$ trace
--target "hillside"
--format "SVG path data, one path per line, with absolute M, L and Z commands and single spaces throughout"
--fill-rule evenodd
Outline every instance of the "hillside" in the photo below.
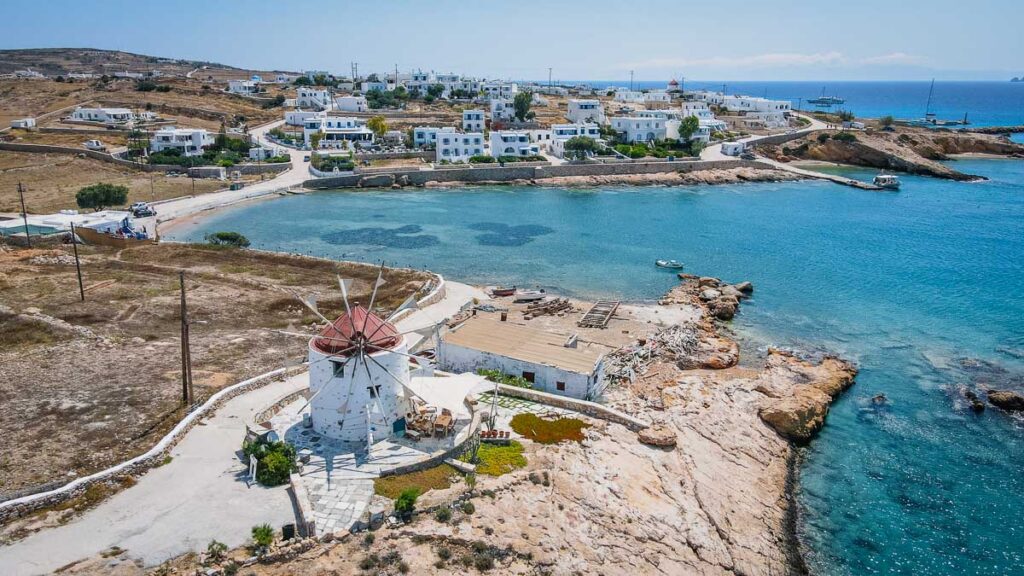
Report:
M 149 72 L 157 69 L 165 75 L 184 75 L 193 70 L 205 66 L 232 76 L 241 78 L 253 73 L 266 73 L 271 71 L 257 71 L 238 68 L 217 63 L 151 56 L 119 51 L 88 48 L 34 48 L 32 49 L 0 50 L 0 74 L 5 74 L 24 69 L 29 68 L 49 76 L 65 74 L 73 72 L 105 74 L 128 71 L 133 72 Z

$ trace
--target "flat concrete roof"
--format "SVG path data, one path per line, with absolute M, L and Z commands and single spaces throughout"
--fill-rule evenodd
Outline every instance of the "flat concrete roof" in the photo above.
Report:
M 604 355 L 614 350 L 610 346 L 578 340 L 577 347 L 571 348 L 563 346 L 571 336 L 480 316 L 474 316 L 454 330 L 443 335 L 443 342 L 541 365 L 553 366 L 571 372 L 590 375 L 597 363 Z

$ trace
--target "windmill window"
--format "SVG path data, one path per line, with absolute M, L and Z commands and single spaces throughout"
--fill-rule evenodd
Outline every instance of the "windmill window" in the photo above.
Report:
M 380 385 L 375 385 L 377 386 L 371 386 L 367 387 L 369 394 L 371 398 L 377 398 L 379 395 L 380 389 Z
M 333 369 L 333 376 L 337 378 L 344 377 L 344 369 L 345 365 L 344 362 L 339 362 L 333 361 L 331 362 Z

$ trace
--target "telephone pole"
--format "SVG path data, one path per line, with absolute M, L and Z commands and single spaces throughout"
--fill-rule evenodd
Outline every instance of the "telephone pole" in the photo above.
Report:
M 179 272 L 181 292 L 180 310 L 181 318 L 181 349 L 183 405 L 187 407 L 194 401 L 193 393 L 191 363 L 189 341 L 189 322 L 187 312 L 185 281 L 185 274 L 183 270 Z
M 549 90 L 552 86 L 552 68 L 550 67 L 548 68 L 549 72 L 549 82 L 548 84 Z
M 633 91 L 634 87 L 634 72 L 632 69 L 630 72 L 630 91 Z
M 85 301 L 82 275 L 80 265 L 79 256 L 77 248 L 77 240 L 73 221 L 71 224 L 71 239 L 74 253 L 78 283 L 80 291 L 80 298 L 83 303 Z
M 17 188 L 19 194 L 22 210 L 22 214 L 25 232 L 27 247 L 31 248 L 31 242 L 28 222 L 27 219 L 27 214 L 24 197 L 24 187 L 20 181 Z

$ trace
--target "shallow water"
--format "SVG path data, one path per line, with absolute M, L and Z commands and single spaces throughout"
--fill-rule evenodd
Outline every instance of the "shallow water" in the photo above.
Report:
M 688 272 L 754 282 L 757 291 L 733 323 L 740 336 L 762 349 L 769 344 L 833 351 L 856 360 L 862 369 L 855 386 L 835 404 L 822 434 L 804 453 L 798 499 L 801 509 L 800 534 L 812 572 L 824 574 L 1024 574 L 1024 426 L 994 409 L 975 417 L 950 385 L 986 382 L 995 387 L 1024 387 L 1024 300 L 1017 294 L 1024 275 L 1024 161 L 972 160 L 957 162 L 958 170 L 991 176 L 991 181 L 969 184 L 907 176 L 899 193 L 878 193 L 813 182 L 680 187 L 565 189 L 503 187 L 442 190 L 318 193 L 241 206 L 212 215 L 197 228 L 178 228 L 171 236 L 193 241 L 214 230 L 239 230 L 261 248 L 425 267 L 461 280 L 495 284 L 534 283 L 576 296 L 655 299 L 674 284 L 674 274 L 653 267 L 656 258 L 683 260 Z M 888 405 L 873 409 L 869 399 L 880 392 L 888 397 Z M 873 172 L 853 170 L 846 173 L 869 180 Z

